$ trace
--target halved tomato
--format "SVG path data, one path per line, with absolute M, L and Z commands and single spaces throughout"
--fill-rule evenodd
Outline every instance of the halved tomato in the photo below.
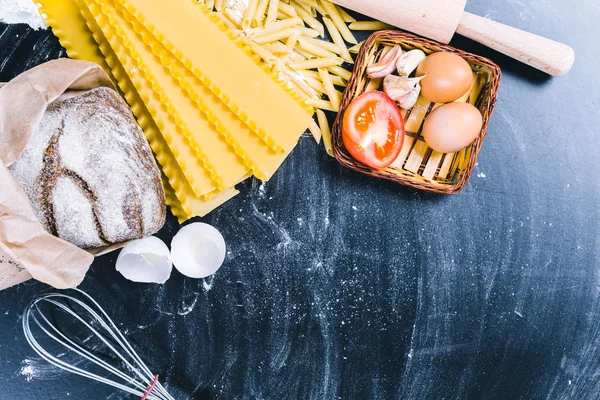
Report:
M 352 101 L 345 112 L 342 128 L 343 141 L 346 148 L 353 158 L 366 165 L 375 169 L 383 169 L 393 163 L 400 153 L 404 138 L 404 120 L 398 105 L 386 94 L 379 91 L 372 91 L 363 94 Z

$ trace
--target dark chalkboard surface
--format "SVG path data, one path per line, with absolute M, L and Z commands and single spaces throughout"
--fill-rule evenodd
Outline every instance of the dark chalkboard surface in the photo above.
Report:
M 502 66 L 504 74 L 499 100 L 472 181 L 460 195 L 445 197 L 418 192 L 343 169 L 307 136 L 268 184 L 252 181 L 242 184 L 242 194 L 202 220 L 220 229 L 229 245 L 226 263 L 214 277 L 204 280 L 185 279 L 177 272 L 165 286 L 132 284 L 114 271 L 115 253 L 97 259 L 82 287 L 105 307 L 146 361 L 177 399 L 596 399 L 600 397 L 600 140 L 599 52 L 598 47 L 600 9 L 594 0 L 573 3 L 559 0 L 469 0 L 468 10 L 571 44 L 579 56 L 571 74 L 556 80 L 460 38 L 453 45 L 491 57 Z M 29 282 L 0 293 L 0 399 L 122 399 L 124 394 L 55 369 L 36 357 L 21 335 L 21 314 L 27 302 L 45 285 Z M 0 82 L 42 62 L 65 55 L 50 31 L 35 32 L 22 25 L 0 25 Z M 159 236 L 168 241 L 179 227 L 172 217 Z

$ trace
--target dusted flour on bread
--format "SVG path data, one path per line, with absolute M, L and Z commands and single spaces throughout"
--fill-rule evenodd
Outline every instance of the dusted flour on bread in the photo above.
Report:
M 165 196 L 161 181 L 160 173 L 144 136 L 126 104 L 115 91 L 107 88 L 97 88 L 84 94 L 51 104 L 23 153 L 10 169 L 27 194 L 40 221 L 49 232 L 82 248 L 93 249 L 149 235 L 160 229 L 165 221 Z

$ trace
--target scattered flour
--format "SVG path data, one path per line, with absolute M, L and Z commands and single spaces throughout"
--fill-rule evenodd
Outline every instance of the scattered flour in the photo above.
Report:
M 9 24 L 24 23 L 37 30 L 48 28 L 38 11 L 36 6 L 32 0 L 0 0 L 0 22 L 9 23 Z

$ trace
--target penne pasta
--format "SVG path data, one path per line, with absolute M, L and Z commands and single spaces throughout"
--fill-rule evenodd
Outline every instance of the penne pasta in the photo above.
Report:
M 225 6 L 225 0 L 215 0 L 214 4 L 214 8 L 217 12 L 221 12 L 224 10 Z
M 300 38 L 298 42 L 299 42 L 301 48 L 315 56 L 319 57 L 328 58 L 332 58 L 337 57 L 337 55 L 313 43 L 308 41 L 310 38 Z
M 348 13 L 344 8 L 336 5 L 336 7 L 338 10 L 344 22 L 349 23 L 357 22 L 356 21 L 356 19 L 349 14 Z
M 300 35 L 296 30 L 288 38 L 285 45 L 285 53 L 276 65 L 276 70 L 281 70 L 287 63 L 292 53 Z
M 279 5 L 279 0 L 270 0 L 266 18 L 265 23 L 265 27 L 269 26 L 275 22 L 277 18 L 278 9 Z
M 301 7 L 303 9 L 311 15 L 312 15 L 311 10 L 311 6 L 305 2 L 301 0 L 297 1 L 296 0 L 292 0 L 291 2 L 290 0 L 290 5 L 292 5 L 296 10 L 297 12 L 297 7 Z
M 246 10 L 246 5 L 242 2 L 237 2 L 231 7 L 232 11 L 237 11 L 242 17 L 243 20 L 243 15 L 245 14 Z
M 295 62 L 291 62 L 288 64 L 290 68 L 298 70 L 305 69 L 323 68 L 328 67 L 338 66 L 342 64 L 343 60 L 337 57 L 335 58 L 327 58 L 313 59 L 309 59 L 305 61 Z
M 270 0 L 259 0 L 256 11 L 252 20 L 252 25 L 256 27 L 260 27 L 262 24 L 265 18 L 269 1 Z
M 279 41 L 275 41 L 265 46 L 272 52 L 275 53 L 279 53 L 283 54 L 288 53 L 289 49 L 287 48 L 285 44 Z
M 297 71 L 306 78 L 309 79 L 313 79 L 318 81 L 320 78 L 319 74 L 317 71 L 309 70 L 299 70 L 301 71 Z M 347 82 L 343 79 L 337 75 L 333 74 L 329 74 L 332 81 L 335 86 L 345 87 L 347 86 Z
M 290 3 L 294 8 L 301 19 L 312 29 L 318 32 L 320 36 L 324 37 L 324 29 L 323 25 L 301 6 L 300 3 L 294 1 Z
M 348 62 L 353 62 L 353 60 L 340 33 L 332 20 L 324 16 L 323 20 L 331 38 L 336 46 L 340 49 L 340 57 Z
M 277 41 L 288 38 L 292 34 L 296 31 L 292 28 L 289 28 L 270 33 L 263 35 L 262 34 L 258 35 L 252 36 L 252 40 L 259 44 L 265 44 Z
M 314 89 L 322 94 L 327 94 L 325 89 L 321 81 L 317 79 L 310 77 L 304 77 L 304 78 L 309 86 L 310 86 Z
M 357 22 L 353 22 L 347 27 L 351 30 L 358 31 L 374 31 L 390 29 L 395 29 L 394 27 L 388 24 L 378 21 L 359 21 Z
M 230 20 L 227 17 L 224 13 L 217 13 L 219 17 L 225 24 L 229 28 L 233 31 L 237 31 L 239 28 Z
M 334 74 L 347 81 L 349 81 L 352 75 L 353 74 L 349 71 L 339 66 L 335 66 L 331 67 L 328 67 L 328 71 Z
M 322 2 L 321 0 L 317 0 L 317 4 L 315 7 L 316 11 L 322 16 L 326 16 L 327 14 L 326 10 L 325 9 L 322 4 Z
M 242 21 L 242 27 L 243 29 L 247 29 L 251 27 L 251 24 L 257 9 L 259 0 L 249 0 L 248 4 L 244 13 Z
M 289 4 L 285 2 L 281 1 L 279 3 L 278 10 L 284 14 L 285 14 L 291 17 L 296 17 L 298 16 L 295 9 Z
M 332 105 L 335 109 L 339 109 L 340 103 L 340 99 L 334 86 L 327 70 L 320 68 L 318 70 L 325 92 L 329 98 Z
M 303 79 L 299 78 L 297 73 L 288 67 L 284 67 L 283 71 L 296 86 L 309 97 L 307 104 L 311 105 L 310 102 L 320 100 L 320 94 L 315 90 L 308 85 Z
M 319 36 L 320 35 L 319 32 L 318 32 L 313 29 L 302 26 L 301 26 L 294 28 L 296 29 L 300 32 L 302 36 L 310 37 L 311 38 L 315 38 Z
M 340 50 L 338 46 L 336 44 L 323 40 L 311 38 L 304 38 L 304 40 L 309 42 L 322 48 L 336 54 L 340 54 Z
M 225 8 L 222 13 L 237 29 L 242 29 L 242 18 L 230 8 Z
M 331 102 L 319 99 L 309 99 L 308 101 L 307 99 L 307 104 L 322 110 L 326 110 L 334 112 L 335 112 L 339 111 L 333 107 L 331 103 Z
M 346 25 L 341 16 L 338 10 L 334 4 L 326 1 L 322 3 L 326 10 L 331 20 L 339 32 L 342 37 L 348 42 L 352 44 L 356 44 L 358 43 L 356 39 Z
M 301 18 L 296 17 L 292 18 L 287 18 L 283 20 L 278 21 L 266 28 L 255 28 L 247 30 L 248 36 L 261 36 L 266 35 L 297 26 L 302 26 L 303 22 Z
M 322 137 L 322 133 L 321 130 L 313 118 L 308 128 L 318 145 L 320 142 Z
M 251 48 L 253 52 L 263 59 L 266 63 L 272 65 L 276 63 L 280 59 L 267 49 L 265 47 L 261 46 L 250 39 L 245 37 L 242 37 L 243 42 Z
M 355 45 L 348 49 L 349 53 L 356 54 L 358 54 L 364 43 L 364 41 L 363 41 Z
M 322 136 L 323 143 L 326 151 L 329 156 L 333 157 L 333 153 L 331 141 L 331 135 L 329 123 L 325 114 L 322 110 L 318 109 L 316 111 L 318 121 Z
M 205 3 L 206 7 L 210 10 L 212 11 L 214 8 L 215 4 L 215 0 L 206 0 Z

